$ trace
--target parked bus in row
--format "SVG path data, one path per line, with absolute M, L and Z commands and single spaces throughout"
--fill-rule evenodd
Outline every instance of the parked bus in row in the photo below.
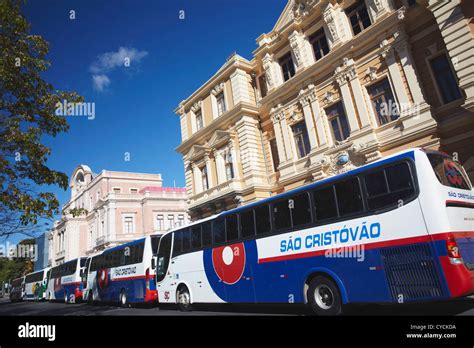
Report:
M 341 313 L 346 303 L 400 303 L 441 300 L 469 295 L 474 292 L 474 194 L 470 181 L 461 165 L 443 153 L 419 149 L 412 149 L 355 169 L 218 215 L 171 231 L 162 236 L 158 250 L 156 278 L 159 303 L 176 303 L 181 310 L 190 310 L 194 303 L 306 303 L 313 312 L 320 315 L 336 315 Z
M 25 275 L 25 284 L 24 289 L 25 287 L 24 300 L 33 300 L 37 301 L 45 299 L 49 276 L 49 272 L 50 268 L 45 268 L 45 269 Z
M 153 256 L 156 252 L 161 235 L 152 235 L 106 250 L 99 254 L 88 258 L 82 278 L 85 289 L 85 298 L 90 303 L 98 302 L 102 301 L 107 302 L 119 302 L 123 307 L 133 303 L 148 302 L 157 301 L 157 293 L 155 283 Z
M 9 298 L 11 302 L 15 302 L 23 300 L 24 296 L 24 283 L 25 277 L 23 276 L 12 280 L 10 289 Z
M 81 269 L 85 266 L 86 257 L 82 257 L 64 263 L 52 268 L 51 267 L 49 280 L 47 288 L 47 298 L 50 300 L 61 300 L 67 303 L 75 303 L 81 301 L 83 298 L 83 289 L 80 275 Z

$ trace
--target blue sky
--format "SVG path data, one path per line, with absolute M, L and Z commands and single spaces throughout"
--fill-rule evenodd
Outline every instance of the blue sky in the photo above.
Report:
M 84 96 L 87 102 L 95 102 L 95 119 L 89 120 L 85 117 L 69 117 L 70 131 L 46 142 L 53 150 L 47 165 L 70 176 L 77 164 L 88 164 L 96 173 L 104 169 L 119 171 L 162 173 L 166 186 L 172 186 L 175 179 L 177 186 L 184 186 L 183 164 L 180 155 L 173 150 L 180 142 L 179 121 L 173 110 L 223 65 L 227 57 L 234 51 L 250 59 L 256 46 L 255 40 L 261 33 L 270 31 L 284 8 L 286 0 L 63 0 L 27 0 L 23 12 L 32 24 L 32 33 L 42 35 L 50 44 L 49 58 L 52 67 L 43 77 L 57 89 L 75 91 Z M 57 188 L 48 188 L 55 192 L 62 205 L 68 200 L 70 193 Z M 130 55 L 130 68 L 117 64 L 124 55 Z M 179 18 L 180 10 L 184 11 L 185 20 Z M 125 161 L 125 153 L 130 153 L 130 161 Z M 72 9 L 75 13 L 75 19 L 70 19 Z

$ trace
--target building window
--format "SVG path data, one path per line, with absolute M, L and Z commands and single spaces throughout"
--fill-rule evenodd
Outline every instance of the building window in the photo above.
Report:
M 377 116 L 378 121 L 379 125 L 385 124 L 395 120 L 399 118 L 399 109 L 395 101 L 388 79 L 384 77 L 384 79 L 366 88 L 371 100 L 374 111 Z
M 301 158 L 307 156 L 311 149 L 310 145 L 306 126 L 305 122 L 300 122 L 292 127 L 295 143 L 298 153 L 298 157 Z
M 325 33 L 323 29 L 321 29 L 310 37 L 310 41 L 312 46 L 316 61 L 320 59 L 324 56 L 329 53 L 329 48 Z
M 283 56 L 279 61 L 279 63 L 281 67 L 283 75 L 284 81 L 286 81 L 293 77 L 295 74 L 295 69 L 292 58 L 291 53 L 291 52 Z
M 133 232 L 133 217 L 129 216 L 128 216 L 124 218 L 124 232 L 127 234 L 132 234 Z
M 121 189 L 119 188 L 113 188 L 113 192 L 116 193 L 121 193 Z
M 156 223 L 157 225 L 157 230 L 163 231 L 164 230 L 165 230 L 164 220 L 164 216 L 160 214 L 161 215 L 157 215 Z
M 134 188 L 131 188 L 130 191 L 131 194 L 137 194 L 138 193 L 138 189 Z
M 263 74 L 258 77 L 258 81 L 260 92 L 261 98 L 263 98 L 267 95 L 268 91 L 267 89 L 266 78 L 265 74 Z
M 171 229 L 175 227 L 175 219 L 174 215 L 170 214 L 169 216 L 168 214 L 168 228 Z
M 218 116 L 222 115 L 225 111 L 226 113 L 226 106 L 225 102 L 224 93 L 222 92 L 216 96 L 217 108 L 217 112 Z
M 233 162 L 232 153 L 230 152 L 224 157 L 226 158 L 225 167 L 226 175 L 226 179 L 229 180 L 234 179 L 234 175 Z
M 333 136 L 336 141 L 342 141 L 348 138 L 350 134 L 347 118 L 345 114 L 342 102 L 339 102 L 334 105 L 326 109 L 325 111 L 332 130 Z
M 185 215 L 182 214 L 178 215 L 178 221 L 177 225 L 180 226 L 184 226 L 184 216 Z
M 351 25 L 354 36 L 358 34 L 371 25 L 371 21 L 364 1 L 359 1 L 356 5 L 347 10 L 346 13 Z
M 417 3 L 417 1 L 415 0 L 407 0 L 406 3 L 408 6 L 409 7 L 415 6 Z
M 203 191 L 204 191 L 208 190 L 209 186 L 208 179 L 207 167 L 205 165 L 201 170 L 202 187 Z
M 203 128 L 203 121 L 202 112 L 201 110 L 197 110 L 195 114 L 196 126 L 196 130 L 198 131 Z
M 276 139 L 271 139 L 270 141 L 271 157 L 272 155 L 273 164 L 273 168 L 275 172 L 278 171 L 278 167 L 280 163 L 278 152 L 278 149 Z
M 447 56 L 444 53 L 430 60 L 430 64 L 440 93 L 444 104 L 449 103 L 456 100 L 461 98 L 462 96 L 458 86 L 458 83 L 453 71 L 450 63 Z

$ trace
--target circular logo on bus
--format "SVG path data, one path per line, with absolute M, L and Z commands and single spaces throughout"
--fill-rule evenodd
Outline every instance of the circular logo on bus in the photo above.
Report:
M 214 270 L 217 275 L 225 284 L 232 285 L 239 281 L 242 276 L 245 266 L 245 248 L 243 243 L 233 244 L 212 249 L 212 259 Z

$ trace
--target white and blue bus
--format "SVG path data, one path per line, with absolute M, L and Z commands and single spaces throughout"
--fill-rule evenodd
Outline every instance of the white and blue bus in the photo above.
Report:
M 46 298 L 46 292 L 48 281 L 50 268 L 45 268 L 45 269 L 25 275 L 25 286 L 24 284 L 25 291 L 25 300 L 33 300 L 37 301 L 42 300 Z
M 159 303 L 176 303 L 181 310 L 190 310 L 193 303 L 306 303 L 314 313 L 322 315 L 336 315 L 341 313 L 345 303 L 399 303 L 440 300 L 469 295 L 474 292 L 474 196 L 471 184 L 462 166 L 443 153 L 419 149 L 412 149 L 341 174 L 215 216 L 169 232 L 161 238 L 157 258 L 157 284 Z
M 47 300 L 61 300 L 67 303 L 73 303 L 80 302 L 83 298 L 83 288 L 80 276 L 82 267 L 83 269 L 86 259 L 84 256 L 64 263 L 54 267 L 50 271 L 50 276 L 48 281 L 47 294 Z
M 86 262 L 86 268 L 83 275 L 83 280 L 85 288 L 85 294 L 84 298 L 90 303 L 99 302 L 117 302 L 124 306 L 134 303 L 148 303 L 157 301 L 157 293 L 155 283 L 155 267 L 153 258 L 156 253 L 161 235 L 152 235 L 106 250 L 99 254 L 91 257 Z

